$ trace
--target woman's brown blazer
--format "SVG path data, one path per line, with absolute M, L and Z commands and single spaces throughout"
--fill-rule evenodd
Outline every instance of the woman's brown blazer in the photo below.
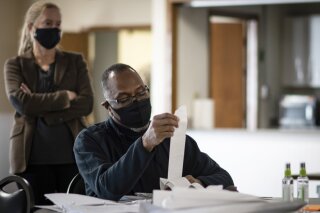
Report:
M 16 111 L 14 117 L 14 122 L 10 136 L 10 151 L 9 155 L 10 169 L 10 173 L 20 173 L 25 171 L 28 161 L 37 117 L 42 117 L 48 125 L 53 125 L 65 122 L 70 129 L 74 138 L 86 126 L 82 117 L 87 115 L 92 111 L 93 103 L 93 95 L 86 64 L 81 55 L 73 53 L 57 50 L 55 63 L 54 82 L 54 92 L 48 93 L 36 93 L 37 77 L 38 69 L 33 55 L 31 51 L 21 56 L 14 57 L 7 60 L 4 67 L 6 93 L 9 100 Z M 77 98 L 70 102 L 68 98 L 67 90 L 73 91 L 77 93 Z M 25 83 L 31 91 L 31 94 L 24 93 L 20 88 L 21 83 Z

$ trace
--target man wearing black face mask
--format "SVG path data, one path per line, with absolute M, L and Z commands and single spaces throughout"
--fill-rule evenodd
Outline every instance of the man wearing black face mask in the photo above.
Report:
M 96 124 L 82 131 L 75 140 L 74 151 L 77 164 L 81 175 L 84 179 L 86 188 L 86 193 L 89 195 L 112 200 L 118 200 L 124 195 L 133 194 L 137 192 L 145 192 L 150 193 L 154 189 L 159 189 L 159 177 L 166 178 L 168 171 L 168 166 L 170 142 L 170 137 L 172 137 L 175 129 L 178 125 L 178 118 L 174 115 L 169 113 L 165 113 L 154 116 L 150 122 L 151 108 L 149 92 L 148 87 L 144 84 L 137 72 L 130 66 L 123 64 L 115 64 L 108 68 L 104 73 L 102 77 L 102 84 L 106 101 L 101 104 L 109 111 L 110 118 L 104 122 Z M 224 188 L 230 189 L 234 189 L 233 181 L 229 174 L 207 155 L 201 152 L 196 143 L 191 137 L 187 136 L 186 139 L 183 175 L 191 182 L 198 182 L 204 186 L 213 185 L 223 185 Z

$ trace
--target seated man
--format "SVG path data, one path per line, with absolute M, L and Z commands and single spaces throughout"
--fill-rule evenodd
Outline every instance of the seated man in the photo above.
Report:
M 76 139 L 74 147 L 75 157 L 80 173 L 84 179 L 86 188 L 87 195 L 113 200 L 119 200 L 122 196 L 133 194 L 136 192 L 144 192 L 151 193 L 153 189 L 160 189 L 160 177 L 167 178 L 170 143 L 170 137 L 172 137 L 175 129 L 178 125 L 178 118 L 174 115 L 169 113 L 165 113 L 154 116 L 150 122 L 151 108 L 149 90 L 142 80 L 137 72 L 130 66 L 123 64 L 115 64 L 110 67 L 103 73 L 102 80 L 102 84 L 106 101 L 102 104 L 108 111 L 111 117 L 104 122 L 98 123 L 82 131 Z M 200 151 L 195 141 L 190 137 L 186 135 L 185 153 L 183 170 L 183 174 L 191 182 L 198 182 L 204 186 L 213 185 L 223 185 L 224 188 L 233 188 L 233 181 L 230 175 L 206 154 Z

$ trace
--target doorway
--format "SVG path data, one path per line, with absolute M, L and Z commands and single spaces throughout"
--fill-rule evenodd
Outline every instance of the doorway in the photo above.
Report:
M 211 55 L 210 53 L 211 92 L 211 97 L 214 101 L 214 119 L 215 127 L 220 128 L 243 128 L 245 123 L 244 114 L 245 110 L 245 63 L 244 65 L 245 57 L 245 42 L 244 23 L 238 19 L 226 17 L 217 17 L 215 16 L 210 18 L 210 41 L 211 45 L 210 48 Z
M 253 51 L 256 46 L 252 45 L 257 43 L 257 34 L 251 34 L 253 25 L 246 19 L 222 16 L 212 16 L 210 19 L 210 87 L 210 96 L 214 101 L 213 116 L 215 128 L 245 128 L 249 127 L 255 129 L 257 121 L 257 73 L 257 51 Z

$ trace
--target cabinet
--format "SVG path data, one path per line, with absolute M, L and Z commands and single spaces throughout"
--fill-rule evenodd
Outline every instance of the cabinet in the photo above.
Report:
M 289 17 L 285 19 L 283 45 L 284 48 L 283 53 L 283 60 L 284 64 L 283 68 L 283 82 L 285 86 L 294 87 L 305 87 L 320 88 L 320 15 L 310 15 L 308 16 Z

